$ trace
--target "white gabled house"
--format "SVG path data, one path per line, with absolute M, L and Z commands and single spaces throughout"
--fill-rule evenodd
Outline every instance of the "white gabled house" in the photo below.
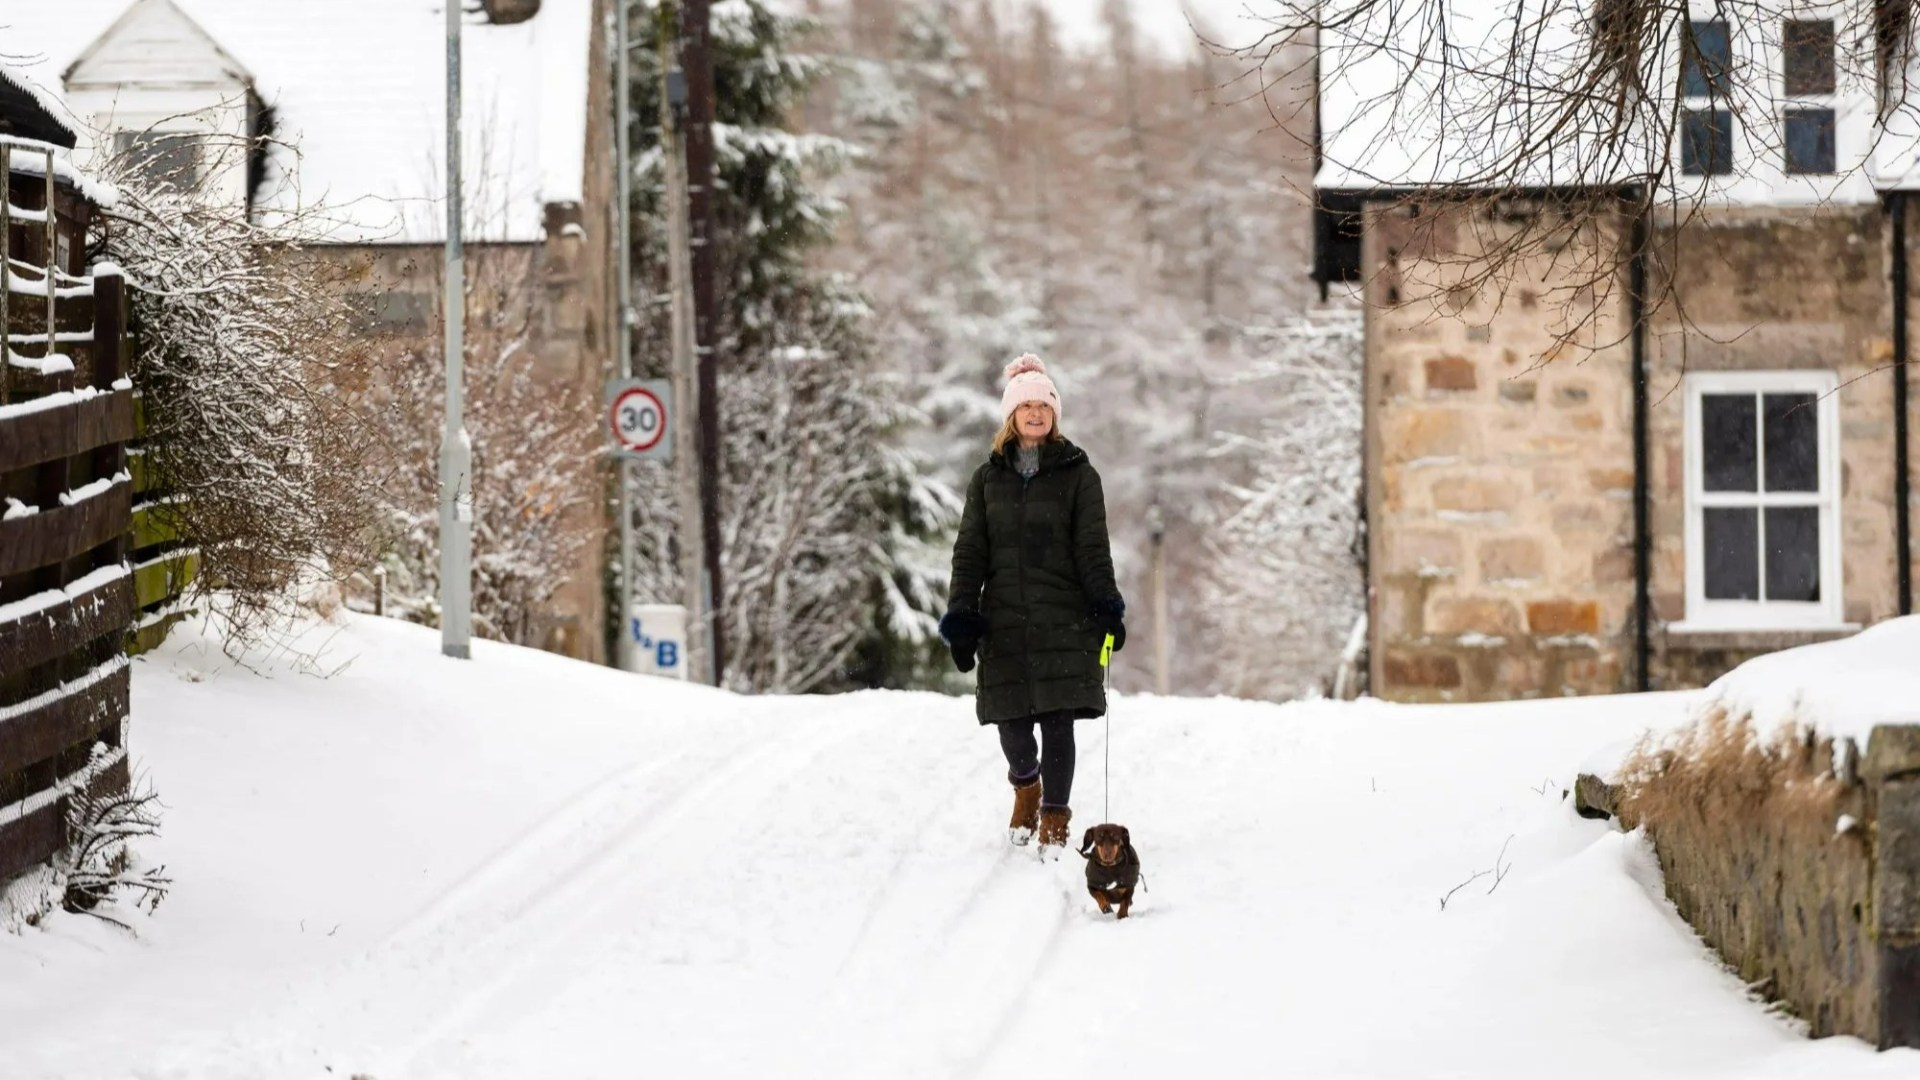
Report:
M 246 204 L 250 197 L 247 163 L 264 149 L 253 141 L 266 131 L 266 110 L 254 90 L 252 75 L 172 0 L 140 0 L 127 9 L 82 51 L 61 73 L 66 99 L 86 129 L 108 145 L 88 148 L 93 152 L 135 153 L 142 169 L 158 183 L 189 189 L 211 184 L 224 204 Z
M 437 356 L 446 130 L 444 7 L 436 0 L 62 0 L 57 3 L 6 4 L 0 12 L 0 56 L 11 58 L 22 77 L 65 98 L 79 141 L 73 157 L 82 167 L 126 151 L 153 183 L 189 186 L 264 223 L 290 223 L 339 258 L 358 283 L 361 330 L 382 356 Z M 525 282 L 535 308 L 528 350 L 540 378 L 569 384 L 593 401 L 611 367 L 612 102 L 605 73 L 607 0 L 483 0 L 489 15 L 533 16 L 507 26 L 471 18 L 464 33 L 462 155 L 470 274 L 483 274 L 490 260 Z M 553 568 L 566 582 L 550 610 L 530 614 L 535 644 L 577 657 L 604 658 L 601 553 L 591 544 L 578 565 Z M 592 529 L 605 529 L 598 479 L 589 490 L 565 493 L 564 504 Z

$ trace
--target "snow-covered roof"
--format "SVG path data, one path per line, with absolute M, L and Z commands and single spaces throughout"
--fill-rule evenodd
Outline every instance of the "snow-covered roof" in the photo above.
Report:
M 1544 40 L 1540 51 L 1550 55 L 1576 34 L 1574 5 L 1545 0 L 1467 0 L 1443 5 L 1420 0 L 1330 0 L 1322 17 L 1330 26 L 1320 36 L 1320 115 L 1323 163 L 1315 183 L 1331 190 L 1357 190 L 1474 183 L 1500 167 L 1529 125 L 1544 119 L 1515 104 L 1504 58 L 1511 55 L 1516 23 L 1512 8 L 1532 8 Z M 1553 163 L 1542 159 L 1525 170 L 1527 181 L 1545 187 L 1555 180 Z
M 20 99 L 19 105 L 33 114 L 25 117 L 29 127 L 15 134 L 69 148 L 75 144 L 78 134 L 68 112 L 57 98 L 11 64 L 0 62 L 0 95 L 10 91 Z
M 439 0 L 168 0 L 250 76 L 255 95 L 275 112 L 276 136 L 296 149 L 278 148 L 255 210 L 264 217 L 325 206 L 330 238 L 340 242 L 438 242 L 444 234 L 445 57 L 444 8 Z M 470 19 L 463 35 L 463 167 L 470 233 L 475 239 L 536 240 L 541 236 L 544 203 L 583 197 L 593 0 L 544 0 L 539 15 L 524 24 L 501 27 Z M 70 68 L 140 0 L 61 0 L 57 3 L 7 4 L 0 14 L 0 52 L 43 88 L 59 89 Z
M 1210 41 L 1230 48 L 1257 40 L 1265 24 L 1258 21 L 1261 4 L 1252 0 L 1120 0 L 1133 21 L 1139 47 L 1148 54 L 1176 60 L 1191 58 L 1200 45 L 1195 28 Z M 1026 0 L 1046 10 L 1054 21 L 1059 42 L 1065 49 L 1092 52 L 1109 47 L 1106 10 L 1109 0 Z
M 1836 110 L 1835 172 L 1788 175 L 1782 165 L 1781 134 L 1771 121 L 1788 102 L 1779 90 L 1781 41 L 1778 17 L 1742 26 L 1739 11 L 1696 1 L 1692 18 L 1728 20 L 1731 27 L 1732 97 L 1719 106 L 1734 113 L 1733 172 L 1718 177 L 1681 176 L 1678 145 L 1666 145 L 1678 102 L 1672 97 L 1632 105 L 1623 138 L 1613 133 L 1620 118 L 1608 112 L 1610 92 L 1586 92 L 1570 73 L 1595 70 L 1594 0 L 1325 0 L 1319 69 L 1322 164 L 1314 182 L 1322 190 L 1357 191 L 1445 186 L 1534 188 L 1624 185 L 1661 173 L 1672 195 L 1711 202 L 1789 205 L 1871 201 L 1875 187 L 1901 186 L 1888 173 L 1920 175 L 1920 139 L 1906 139 L 1904 158 L 1876 116 L 1875 89 L 1870 78 L 1872 37 L 1849 31 L 1860 9 L 1844 0 L 1805 0 L 1794 8 L 1794 18 L 1834 18 L 1838 28 L 1837 91 L 1816 102 Z M 1670 32 L 1646 58 L 1655 65 L 1654 86 L 1679 86 L 1678 45 Z

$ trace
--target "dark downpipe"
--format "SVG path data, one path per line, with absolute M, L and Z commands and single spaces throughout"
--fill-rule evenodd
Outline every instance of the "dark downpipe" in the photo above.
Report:
M 1633 395 L 1633 504 L 1635 599 L 1635 684 L 1639 693 L 1650 690 L 1650 539 L 1648 440 L 1648 384 L 1645 353 L 1645 323 L 1646 253 L 1649 237 L 1644 193 L 1635 193 L 1629 256 L 1629 308 Z
M 1912 614 L 1912 561 L 1910 507 L 1911 484 L 1909 454 L 1908 393 L 1908 253 L 1906 239 L 1906 200 L 1903 192 L 1889 194 L 1892 222 L 1893 394 L 1895 445 L 1895 506 L 1898 594 L 1898 614 Z

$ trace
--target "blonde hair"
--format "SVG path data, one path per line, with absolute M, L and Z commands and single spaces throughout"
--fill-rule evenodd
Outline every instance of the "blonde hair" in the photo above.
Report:
M 1008 414 L 992 441 L 992 450 L 996 453 L 1005 454 L 1009 445 L 1017 444 L 1019 436 L 1016 417 L 1017 411 Z M 1049 407 L 1052 423 L 1045 441 L 1052 442 L 1062 441 L 1063 437 L 1059 429 L 1058 415 Z

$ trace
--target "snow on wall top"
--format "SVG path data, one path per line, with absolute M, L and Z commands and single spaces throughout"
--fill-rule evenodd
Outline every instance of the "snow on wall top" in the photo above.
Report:
M 1701 708 L 1724 707 L 1731 718 L 1749 716 L 1755 733 L 1762 737 L 1793 724 L 1808 726 L 1825 736 L 1853 738 L 1862 750 L 1874 725 L 1920 723 L 1920 627 L 1920 615 L 1885 621 L 1848 638 L 1780 651 L 1748 660 L 1707 687 Z
M 59 3 L 10 4 L 0 18 L 0 51 L 43 90 L 61 87 L 70 67 L 137 5 L 171 5 L 246 70 L 258 99 L 274 110 L 279 140 L 255 212 L 264 219 L 324 207 L 327 237 L 339 242 L 432 243 L 444 238 L 445 53 L 444 9 L 437 0 L 65 0 Z M 470 18 L 463 34 L 463 167 L 471 239 L 526 241 L 541 238 L 543 203 L 581 199 L 584 180 L 592 0 L 544 0 L 540 13 L 527 23 L 501 28 Z M 123 85 L 114 100 L 121 108 L 137 101 L 142 89 Z M 159 44 L 129 41 L 123 49 L 160 48 Z

